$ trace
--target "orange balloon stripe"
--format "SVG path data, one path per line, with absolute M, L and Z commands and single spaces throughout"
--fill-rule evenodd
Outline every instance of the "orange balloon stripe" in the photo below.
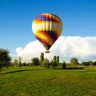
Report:
M 48 38 L 52 40 L 52 42 L 55 42 L 51 35 L 48 34 L 42 30 L 39 30 L 35 33 L 33 34 L 37 35 L 35 34 L 39 35 L 37 34 L 42 34 L 43 36 Z M 52 32 L 51 30 L 52 34 L 53 32 L 56 37 L 57 40 L 59 36 L 60 36 L 57 31 L 53 30 Z M 47 31 L 47 30 L 46 29 L 46 31 Z
M 34 22 L 39 23 L 43 21 L 37 18 L 36 19 L 35 17 Z
M 49 35 L 47 34 L 43 31 L 37 31 L 34 35 L 39 37 L 40 38 L 44 41 L 46 42 L 50 45 L 51 43 L 51 45 L 55 42 L 53 38 Z M 41 37 L 42 35 L 43 37 L 44 38 Z M 40 37 L 40 35 L 41 35 L 41 36 Z

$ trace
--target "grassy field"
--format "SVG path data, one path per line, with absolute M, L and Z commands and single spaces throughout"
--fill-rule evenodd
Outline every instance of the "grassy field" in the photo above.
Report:
M 24 67 L 18 68 L 20 67 L 12 68 L 8 68 L 3 70 L 0 74 L 0 96 L 96 96 L 96 67 L 89 67 L 82 69 L 70 69 L 63 70 L 58 68 L 54 70 L 55 69 L 45 69 L 39 66 L 40 67 Z

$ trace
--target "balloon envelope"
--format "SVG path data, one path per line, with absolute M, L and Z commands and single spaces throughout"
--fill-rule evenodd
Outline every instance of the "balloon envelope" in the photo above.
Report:
M 46 13 L 42 13 L 44 14 L 41 14 L 33 20 L 32 25 L 32 29 L 33 33 L 35 36 L 42 44 L 45 48 L 47 50 L 49 50 L 51 47 L 53 45 L 60 35 L 62 31 L 62 22 L 59 17 L 53 14 Z

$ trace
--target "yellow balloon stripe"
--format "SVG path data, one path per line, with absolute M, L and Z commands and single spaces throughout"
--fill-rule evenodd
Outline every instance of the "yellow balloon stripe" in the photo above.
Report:
M 59 24 L 48 22 L 47 23 L 43 22 L 39 24 L 36 24 L 34 21 L 33 24 L 33 31 L 34 33 L 40 30 L 43 31 L 41 30 L 46 30 L 55 31 L 58 36 L 60 36 L 61 32 L 61 28 L 62 28 L 61 24 Z
M 57 24 L 61 24 L 61 22 L 57 22 L 47 21 L 36 20 L 38 19 L 34 20 L 33 22 L 37 24 L 46 23 L 52 22 L 54 25 L 54 23 Z

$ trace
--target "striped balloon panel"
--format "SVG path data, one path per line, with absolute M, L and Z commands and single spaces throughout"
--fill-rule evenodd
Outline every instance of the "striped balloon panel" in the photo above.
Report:
M 41 42 L 46 49 L 47 50 L 49 50 L 52 45 L 53 45 L 60 35 L 62 30 L 62 23 L 60 19 L 58 19 L 60 18 L 53 14 L 43 13 L 45 14 L 41 14 L 33 20 L 32 25 L 33 34 L 34 34 L 37 39 Z

